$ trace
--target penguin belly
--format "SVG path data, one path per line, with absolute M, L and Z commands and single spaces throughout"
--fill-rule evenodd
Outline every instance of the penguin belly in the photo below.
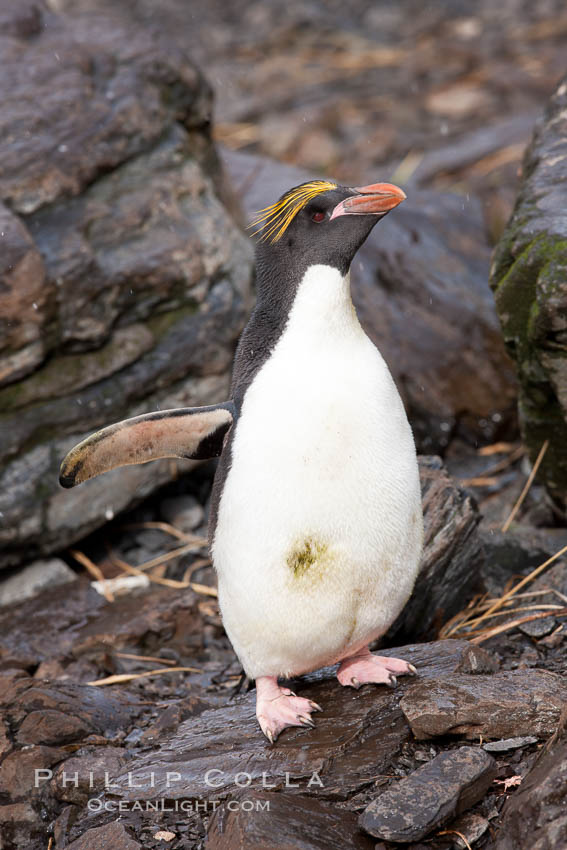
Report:
M 232 439 L 231 462 L 220 499 L 217 524 L 212 545 L 213 561 L 218 574 L 219 600 L 225 629 L 249 677 L 300 674 L 337 661 L 384 633 L 407 602 L 415 580 L 422 546 L 421 497 L 414 442 L 401 400 L 381 355 L 361 329 L 350 302 L 347 283 L 336 270 L 327 269 L 318 282 L 299 292 L 284 333 L 246 392 Z M 322 302 L 315 297 L 322 287 Z

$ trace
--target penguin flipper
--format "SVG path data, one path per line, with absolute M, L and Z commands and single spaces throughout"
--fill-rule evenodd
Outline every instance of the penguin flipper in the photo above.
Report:
M 224 439 L 235 418 L 235 408 L 231 401 L 217 405 L 194 408 L 182 408 L 155 412 L 128 419 L 107 427 L 93 434 L 74 447 L 67 455 L 61 464 L 59 481 L 63 487 L 69 488 L 117 467 L 143 463 L 162 458 L 206 459 L 221 456 Z

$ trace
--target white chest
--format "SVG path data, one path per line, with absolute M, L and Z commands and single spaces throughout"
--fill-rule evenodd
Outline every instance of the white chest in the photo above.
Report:
M 402 403 L 383 359 L 361 328 L 350 300 L 348 283 L 331 267 L 313 266 L 300 287 L 283 336 L 247 391 L 232 444 L 232 463 L 221 499 L 213 551 L 225 624 L 242 660 L 246 654 L 240 632 L 250 635 L 259 628 L 258 613 L 250 614 L 250 605 L 274 613 L 274 606 L 290 619 L 290 608 L 306 603 L 307 616 L 327 616 L 341 632 L 340 617 L 352 624 L 352 606 L 362 608 L 384 590 L 377 578 L 383 569 L 386 585 L 398 583 L 405 600 L 415 574 L 416 562 L 408 566 L 408 581 L 399 583 L 399 565 L 409 557 L 415 562 L 420 545 L 419 486 L 413 441 Z M 362 611 L 358 620 L 371 630 L 372 613 Z M 413 522 L 415 530 L 408 550 L 407 527 Z

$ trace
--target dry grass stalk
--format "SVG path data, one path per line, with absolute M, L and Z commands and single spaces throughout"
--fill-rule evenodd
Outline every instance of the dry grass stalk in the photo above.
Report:
M 144 571 L 148 569 L 148 564 L 156 565 L 154 563 L 148 562 L 140 567 L 135 567 L 124 561 L 113 553 L 111 549 L 107 546 L 111 563 L 126 572 L 135 575 L 146 575 L 150 582 L 164 586 L 179 589 L 189 588 L 198 594 L 217 597 L 218 593 L 217 589 L 209 586 L 191 582 L 185 580 L 181 581 L 166 578 L 150 574 Z M 161 562 L 159 558 L 152 561 L 157 562 Z M 173 552 L 180 553 L 180 550 L 173 550 Z M 171 559 L 164 556 L 165 561 Z M 174 553 L 168 553 L 169 556 Z
M 464 479 L 460 479 L 460 484 L 464 487 L 486 487 L 493 486 L 499 483 L 499 479 L 495 477 L 478 476 L 472 478 Z
M 499 479 L 494 476 L 511 466 L 525 454 L 525 448 L 522 446 L 512 446 L 512 450 L 508 452 L 508 456 L 485 470 L 482 475 L 467 479 L 461 479 L 460 483 L 464 486 L 475 486 L 480 487 L 487 486 L 491 486 L 499 483 Z M 505 445 L 509 446 L 512 444 L 499 443 L 494 445 L 499 446 Z
M 202 558 L 200 559 L 196 559 L 186 570 L 183 577 L 183 580 L 189 582 L 195 572 L 204 567 L 211 565 L 211 558 Z
M 441 629 L 438 638 L 443 639 L 460 636 L 469 639 L 486 634 L 487 628 L 474 628 L 485 620 L 523 611 L 538 610 L 543 612 L 543 616 L 549 616 L 549 611 L 562 612 L 563 606 L 548 603 L 534 604 L 510 608 L 510 605 L 520 599 L 526 599 L 553 594 L 558 596 L 563 603 L 567 602 L 567 597 L 555 589 L 549 588 L 521 593 L 517 592 L 521 586 L 534 578 L 553 561 L 560 557 L 567 548 L 565 547 L 537 568 L 514 587 L 496 599 L 485 596 L 474 597 L 468 604 L 466 608 L 452 617 Z
M 525 150 L 525 143 L 519 143 L 517 144 L 512 144 L 486 155 L 472 164 L 468 171 L 469 175 L 480 176 L 484 176 L 489 173 L 508 164 L 521 161 Z
M 567 551 L 567 545 L 566 545 L 544 562 L 533 570 L 529 575 L 525 577 L 510 590 L 503 594 L 488 610 L 475 620 L 471 621 L 468 625 L 476 625 L 483 620 L 488 618 L 496 611 L 500 609 L 511 597 L 516 595 L 518 591 L 539 576 L 543 571 L 560 557 Z
M 391 182 L 404 184 L 408 182 L 422 162 L 424 155 L 422 152 L 417 152 L 410 150 L 398 165 L 390 178 Z
M 132 523 L 120 527 L 125 530 L 148 529 L 153 529 L 160 530 L 187 543 L 192 543 L 195 547 L 200 548 L 207 547 L 208 543 L 206 538 L 184 532 L 169 523 L 157 521 L 146 521 L 148 522 Z
M 136 568 L 139 572 L 145 572 L 151 570 L 155 567 L 188 553 L 195 551 L 195 545 L 190 543 L 175 549 L 174 549 L 164 554 L 154 558 L 142 564 Z
M 437 835 L 440 836 L 453 834 L 458 836 L 464 843 L 466 850 L 473 850 L 470 844 L 466 838 L 462 833 L 457 830 L 453 829 L 454 830 L 443 830 L 438 832 Z
M 546 439 L 543 444 L 524 487 L 510 514 L 508 518 L 502 527 L 502 532 L 504 533 L 508 530 L 523 502 L 531 486 L 547 450 L 549 445 L 549 439 Z
M 498 442 L 479 448 L 477 451 L 477 455 L 482 456 L 491 456 L 495 454 L 507 453 L 512 452 L 519 448 L 518 444 L 507 442 Z
M 509 630 L 525 623 L 549 617 L 549 611 L 543 611 L 543 612 L 524 617 L 519 618 L 491 628 L 486 629 L 477 634 L 473 637 L 469 638 L 469 641 L 474 644 L 478 644 L 483 642 L 491 637 Z M 555 616 L 562 616 L 567 615 L 567 607 L 555 611 Z
M 199 594 L 209 596 L 216 598 L 218 597 L 218 591 L 216 588 L 209 586 L 190 582 L 188 585 L 193 591 Z
M 202 673 L 203 669 L 191 667 L 170 667 L 147 671 L 141 673 L 129 674 L 115 674 L 108 677 L 87 682 L 87 685 L 94 686 L 103 686 L 121 683 L 143 678 L 147 678 L 174 672 L 181 672 Z
M 106 579 L 100 568 L 85 555 L 85 554 L 78 550 L 69 550 L 69 554 L 83 566 L 87 569 L 87 570 L 97 581 L 101 582 L 104 595 L 108 602 L 114 602 L 115 598 L 112 592 L 106 585 Z
M 151 656 L 147 656 L 139 655 L 133 653 L 115 652 L 114 654 L 116 657 L 135 660 L 140 661 L 145 661 L 155 663 L 160 663 L 169 666 L 175 666 L 176 662 L 174 660 Z

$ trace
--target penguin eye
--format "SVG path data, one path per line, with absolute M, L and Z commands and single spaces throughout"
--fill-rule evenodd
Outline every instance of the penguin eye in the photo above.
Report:
M 322 222 L 325 218 L 326 217 L 324 212 L 318 211 L 313 213 L 311 217 L 312 221 L 317 222 Z

